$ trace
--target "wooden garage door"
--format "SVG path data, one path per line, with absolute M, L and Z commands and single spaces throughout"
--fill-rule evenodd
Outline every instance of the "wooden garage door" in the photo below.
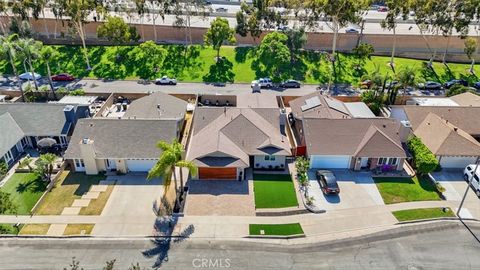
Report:
M 210 179 L 217 180 L 215 179 L 228 180 L 236 180 L 237 168 L 215 168 L 211 167 L 205 168 L 206 167 L 202 168 L 199 168 L 199 179 L 207 180 Z

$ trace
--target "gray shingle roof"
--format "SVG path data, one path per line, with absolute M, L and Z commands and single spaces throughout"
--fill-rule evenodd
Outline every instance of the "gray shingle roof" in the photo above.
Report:
M 297 98 L 289 102 L 293 114 L 297 119 L 308 118 L 316 118 L 337 119 L 352 118 L 352 116 L 346 107 L 343 102 L 328 96 L 323 95 L 317 92 L 311 94 Z
M 183 100 L 162 92 L 155 92 L 151 94 L 133 101 L 128 108 L 123 117 L 133 119 L 131 118 L 144 119 L 183 119 L 185 115 L 187 104 L 187 102 Z
M 0 115 L 0 127 L 2 131 L 0 134 L 0 157 L 2 156 L 9 150 L 19 141 L 24 137 L 24 133 L 9 113 L 8 112 Z
M 160 150 L 156 146 L 157 142 L 161 140 L 170 142 L 176 138 L 177 128 L 176 120 L 158 120 L 102 119 L 97 118 L 95 119 L 82 119 L 78 121 L 76 127 L 65 155 L 67 159 L 81 158 L 79 143 L 83 138 L 88 138 L 94 141 L 94 146 L 96 154 L 96 158 L 119 158 L 123 159 L 132 158 L 158 158 L 160 154 Z

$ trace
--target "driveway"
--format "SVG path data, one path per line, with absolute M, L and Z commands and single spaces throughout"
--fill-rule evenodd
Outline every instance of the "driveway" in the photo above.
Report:
M 315 177 L 315 170 L 310 170 L 308 174 L 310 180 L 309 195 L 314 197 L 316 205 L 325 210 L 333 210 L 359 208 L 385 204 L 369 172 L 353 172 L 346 170 L 335 170 L 333 171 L 336 176 L 340 190 L 340 195 L 324 195 Z
M 94 226 L 93 235 L 100 235 L 104 236 L 115 235 L 151 235 L 154 222 L 156 217 L 152 209 L 154 201 L 159 199 L 163 191 L 162 180 L 156 179 L 149 181 L 146 180 L 146 174 L 128 174 L 123 176 L 108 176 L 106 180 L 117 180 L 116 184 L 108 201 L 101 215 L 101 222 Z
M 211 180 L 190 180 L 187 184 L 189 187 L 184 214 L 189 215 L 203 216 L 207 215 L 216 216 L 255 216 L 255 211 L 253 189 L 253 180 L 245 181 Z

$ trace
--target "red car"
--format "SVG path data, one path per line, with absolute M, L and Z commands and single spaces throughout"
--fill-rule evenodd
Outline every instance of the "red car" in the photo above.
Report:
M 72 81 L 76 79 L 72 76 L 66 73 L 61 73 L 63 74 L 59 74 L 52 76 L 52 80 L 55 81 Z
M 380 12 L 388 12 L 388 7 L 385 6 L 381 6 L 377 8 L 377 11 Z

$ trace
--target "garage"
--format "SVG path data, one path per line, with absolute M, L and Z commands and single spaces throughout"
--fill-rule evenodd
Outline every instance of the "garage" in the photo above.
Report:
M 312 155 L 310 158 L 310 167 L 313 168 L 318 168 L 316 169 L 322 168 L 329 169 L 327 168 L 338 169 L 345 169 L 350 167 L 350 156 L 332 155 Z
M 214 167 L 200 167 L 198 170 L 199 175 L 199 179 L 204 180 L 236 180 L 237 176 L 237 168 L 235 167 L 231 168 L 227 168 L 223 167 L 224 168 Z
M 155 159 L 129 159 L 126 161 L 127 169 L 128 171 L 135 172 L 147 172 L 156 164 L 157 160 Z
M 446 156 L 441 156 L 440 159 L 440 164 L 442 168 L 463 168 L 470 164 L 475 164 L 476 162 L 476 157 L 471 157 L 473 156 L 467 157 L 466 157 Z

